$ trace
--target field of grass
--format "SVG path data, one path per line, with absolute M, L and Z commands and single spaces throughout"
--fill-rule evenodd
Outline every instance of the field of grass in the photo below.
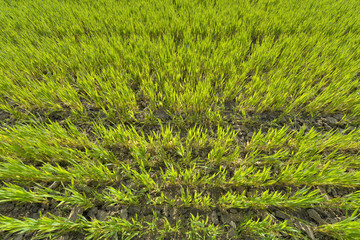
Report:
M 0 0 L 0 239 L 58 239 L 62 240 L 95 239 L 360 239 L 360 71 L 360 5 L 358 0 L 54 0 Z

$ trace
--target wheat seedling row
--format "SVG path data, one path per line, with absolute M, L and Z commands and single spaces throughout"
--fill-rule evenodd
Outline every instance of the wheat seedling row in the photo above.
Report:
M 83 0 L 22 0 L 16 1 L 0 0 L 0 239 L 20 239 L 270 239 L 360 239 L 360 88 L 360 6 L 357 0 L 194 0 Z

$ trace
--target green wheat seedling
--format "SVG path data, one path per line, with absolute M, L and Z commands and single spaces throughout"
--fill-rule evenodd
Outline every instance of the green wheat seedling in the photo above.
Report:
M 41 160 L 46 161 L 68 161 L 76 158 L 79 161 L 85 161 L 90 157 L 96 158 L 108 162 L 114 162 L 114 156 L 110 152 L 90 141 L 85 133 L 79 131 L 72 123 L 68 122 L 66 128 L 62 127 L 57 123 L 51 123 L 45 126 L 41 125 L 31 127 L 23 126 L 16 128 L 12 128 L 2 131 L 0 140 L 3 144 L 1 145 L 0 152 L 14 153 L 13 154 L 28 160 L 33 160 L 37 161 Z
M 208 222 L 209 220 L 207 216 L 206 219 L 200 219 L 200 217 L 198 214 L 195 216 L 191 214 L 190 223 L 190 230 L 186 232 L 187 237 L 190 239 L 217 239 L 219 235 L 223 234 L 223 230 L 218 226 L 213 224 L 209 224 Z
M 359 225 L 357 210 L 355 211 L 354 211 L 352 215 L 348 217 L 344 220 L 333 224 L 322 225 L 318 227 L 317 231 L 322 232 L 337 239 L 356 239 L 360 237 L 360 232 L 358 227 Z
M 329 166 L 331 162 L 324 162 L 319 161 L 315 162 L 304 162 L 299 164 L 291 165 L 284 166 L 280 171 L 279 175 L 277 179 L 278 183 L 294 184 L 298 185 L 305 184 L 309 186 L 314 185 L 332 185 L 339 186 L 354 187 L 359 185 L 360 176 L 359 172 L 347 172 L 347 169 L 343 166 Z
M 346 209 L 358 209 L 360 206 L 360 192 L 358 191 L 355 192 L 341 197 L 333 198 L 326 202 L 326 205 L 330 207 Z
M 49 109 L 69 107 L 77 111 L 82 111 L 81 98 L 85 98 L 89 103 L 102 109 L 110 118 L 119 118 L 115 112 L 121 112 L 124 119 L 129 119 L 136 110 L 136 96 L 131 86 L 130 79 L 136 79 L 136 83 L 143 86 L 141 90 L 155 108 L 165 107 L 178 113 L 203 113 L 213 105 L 237 97 L 241 106 L 259 111 L 283 109 L 286 103 L 292 103 L 284 109 L 288 111 L 304 110 L 312 113 L 320 111 L 331 112 L 344 109 L 357 113 L 357 93 L 352 90 L 358 82 L 352 79 L 357 72 L 357 61 L 358 49 L 354 47 L 356 39 L 356 22 L 349 13 L 346 17 L 333 9 L 355 11 L 351 7 L 354 2 L 346 5 L 333 5 L 330 9 L 324 2 L 316 3 L 335 16 L 342 17 L 344 21 L 333 22 L 327 15 L 308 8 L 309 2 L 301 3 L 302 10 L 291 16 L 296 4 L 292 3 L 280 8 L 284 18 L 289 19 L 289 25 L 282 24 L 274 13 L 263 8 L 256 8 L 250 3 L 242 3 L 240 12 L 257 24 L 258 29 L 254 30 L 251 25 L 241 21 L 230 21 L 239 13 L 234 10 L 240 4 L 223 2 L 214 8 L 207 8 L 193 5 L 194 13 L 191 24 L 184 14 L 177 16 L 178 26 L 170 25 L 156 13 L 168 14 L 173 7 L 166 11 L 157 9 L 148 19 L 143 19 L 132 11 L 139 6 L 128 6 L 121 8 L 124 15 L 117 16 L 115 9 L 111 11 L 93 6 L 81 7 L 72 6 L 74 14 L 59 22 L 51 19 L 63 15 L 69 5 L 54 3 L 48 7 L 49 12 L 54 6 L 62 10 L 54 15 L 47 15 L 46 11 L 30 21 L 26 18 L 26 14 L 21 14 L 10 8 L 6 10 L 18 14 L 18 18 L 25 28 L 21 28 L 22 37 L 17 36 L 10 29 L 4 28 L 5 34 L 2 38 L 2 48 L 7 50 L 2 56 L 5 60 L 1 65 L 4 70 L 3 74 L 11 84 L 4 85 L 2 92 L 25 107 L 31 109 L 37 106 Z M 114 16 L 113 22 L 123 22 L 127 13 L 137 19 L 138 24 L 126 26 L 122 28 L 114 27 L 113 31 L 125 34 L 124 38 L 111 34 L 104 20 L 105 13 Z M 211 28 L 203 28 L 204 21 L 215 21 L 220 19 L 229 23 L 229 27 L 218 25 Z M 36 37 L 50 37 L 56 38 L 56 45 L 53 38 L 48 38 L 42 42 L 36 41 Z M 11 26 L 16 24 L 16 20 L 2 17 Z M 264 14 L 270 21 L 261 21 L 255 17 Z M 24 51 L 17 55 L 9 50 L 20 48 Z M 326 37 L 328 33 L 334 34 L 334 40 L 328 41 Z M 131 32 L 142 32 L 139 36 L 130 38 Z M 19 69 L 21 73 L 8 71 L 4 69 Z M 221 14 L 215 14 L 217 7 L 223 10 Z M 81 17 L 84 21 L 77 22 L 75 16 Z M 192 29 L 185 34 L 179 29 Z M 153 10 L 154 6 L 147 5 L 146 9 Z M 41 18 L 49 19 L 46 23 L 42 23 Z M 68 28 L 69 22 L 75 22 L 72 27 Z M 129 48 L 123 48 L 125 43 L 129 44 Z M 61 89 L 56 88 L 59 84 L 64 85 Z M 32 55 L 32 61 L 25 61 Z M 205 13 L 209 14 L 209 18 L 204 18 Z M 305 21 L 302 16 L 310 16 Z M 51 93 L 57 90 L 56 97 Z M 240 28 L 245 30 L 241 32 L 236 32 Z M 217 49 L 211 48 L 217 43 Z M 13 36 L 10 41 L 6 36 Z M 192 41 L 195 36 L 200 39 Z M 118 83 L 113 79 L 121 79 Z M 159 30 L 166 27 L 167 31 Z M 310 26 L 315 21 L 317 25 Z
M 201 185 L 208 186 L 213 186 L 217 187 L 222 186 L 229 184 L 226 177 L 227 173 L 226 168 L 220 167 L 215 173 L 211 174 L 206 174 L 200 169 L 196 169 L 196 165 L 194 165 L 190 168 L 181 170 L 181 169 L 174 168 L 174 165 L 167 164 L 166 173 L 161 168 L 161 175 L 163 182 L 169 185 L 176 185 L 183 184 L 187 186 L 194 187 Z
M 274 220 L 268 215 L 265 219 L 261 220 L 260 219 L 254 220 L 250 218 L 246 220 L 241 223 L 237 230 L 240 236 L 243 235 L 255 235 L 264 239 L 274 239 L 279 238 L 282 234 L 286 234 L 295 238 L 299 237 L 301 236 L 299 230 L 290 225 L 287 221 L 282 222 L 278 222 Z
M 325 201 L 323 196 L 319 192 L 318 190 L 310 191 L 310 189 L 303 188 L 295 192 L 293 196 L 291 196 L 287 193 L 281 193 L 277 191 L 270 193 L 269 189 L 260 194 L 256 193 L 252 196 L 246 196 L 246 192 L 244 191 L 240 194 L 236 194 L 228 192 L 220 197 L 217 203 L 220 207 L 225 209 L 232 208 L 247 208 L 249 207 L 263 209 L 269 206 L 275 206 L 289 208 L 302 208 L 314 205 L 323 203 Z
M 279 130 L 275 129 L 270 129 L 266 134 L 262 134 L 260 129 L 256 134 L 254 134 L 250 142 L 247 144 L 246 149 L 248 151 L 252 151 L 256 149 L 259 150 L 267 151 L 268 152 L 273 149 L 276 148 L 282 147 L 291 137 L 293 133 L 288 134 L 287 135 L 288 131 L 287 127 L 284 127 Z
M 262 134 L 260 129 L 253 137 L 246 147 L 246 150 L 250 152 L 256 150 L 261 150 L 267 152 L 274 149 L 278 149 L 282 147 L 292 147 L 290 148 L 299 152 L 304 152 L 312 150 L 312 151 L 316 150 L 318 152 L 333 148 L 344 150 L 351 149 L 358 149 L 359 140 L 359 130 L 353 130 L 347 134 L 345 134 L 338 132 L 332 131 L 325 133 L 319 133 L 313 127 L 309 132 L 305 133 L 305 128 L 302 128 L 298 131 L 294 130 L 294 131 L 288 133 L 287 127 L 280 130 L 274 129 L 270 129 L 266 134 Z
M 0 179 L 13 179 L 21 181 L 42 181 L 49 182 L 56 181 L 69 182 L 73 180 L 80 183 L 85 183 L 91 181 L 108 182 L 119 181 L 119 176 L 116 169 L 111 170 L 104 165 L 100 163 L 96 164 L 90 162 L 84 166 L 73 162 L 73 166 L 66 169 L 62 167 L 58 164 L 53 165 L 48 163 L 43 164 L 41 167 L 37 168 L 32 165 L 26 164 L 20 160 L 7 157 L 5 162 L 0 163 L 1 168 L 0 171 Z M 14 172 L 17 173 L 14 176 Z
M 153 221 L 149 222 L 146 222 L 147 226 L 147 230 L 150 234 L 154 234 L 157 238 L 158 239 L 163 239 L 166 237 L 170 236 L 174 236 L 174 237 L 180 234 L 181 233 L 181 229 L 183 226 L 181 220 L 177 221 L 174 226 L 171 225 L 169 221 L 165 216 L 161 220 L 158 216 L 157 212 L 153 210 Z
M 169 125 L 170 126 L 164 126 L 160 123 L 161 128 L 161 132 L 159 133 L 153 132 L 155 141 L 160 145 L 166 150 L 169 149 L 174 149 L 179 143 L 180 145 L 180 137 L 178 133 L 174 136 L 174 132 L 173 128 Z
M 194 191 L 194 193 L 191 193 L 189 189 L 190 188 L 186 188 L 186 192 L 183 187 L 181 190 L 181 197 L 180 195 L 181 205 L 184 207 L 193 207 L 201 209 L 209 209 L 214 206 L 213 202 L 208 194 L 206 197 L 204 194 L 203 196 L 203 192 L 198 193 L 197 191 Z
M 82 164 L 77 164 L 79 163 L 68 161 L 73 164 L 71 165 L 73 166 L 69 167 L 69 170 L 67 171 L 76 173 L 80 176 L 77 178 L 73 178 L 79 181 L 85 182 L 87 181 L 110 182 L 116 182 L 120 180 L 121 178 L 118 173 L 120 171 L 120 167 L 117 167 L 112 164 L 104 164 L 100 162 L 94 161 L 93 163 L 92 161 L 86 162 Z
M 176 198 L 170 197 L 165 195 L 164 192 L 161 192 L 159 195 L 161 196 L 155 196 L 148 194 L 147 195 L 147 204 L 151 204 L 155 206 L 160 206 L 165 204 L 169 206 L 174 207 L 178 205 L 178 198 Z
M 45 163 L 41 168 L 37 168 L 32 165 L 24 164 L 21 160 L 15 159 L 9 157 L 5 157 L 6 162 L 1 162 L 0 175 L 0 179 L 4 180 L 8 179 L 12 179 L 22 181 L 43 181 L 47 182 L 58 181 L 70 181 L 73 179 L 77 179 L 81 180 L 83 178 L 76 172 L 72 172 L 65 169 L 59 165 L 55 166 Z
M 73 180 L 70 185 L 68 187 L 64 187 L 65 192 L 64 192 L 63 196 L 57 197 L 59 198 L 54 198 L 55 200 L 60 201 L 59 206 L 65 203 L 68 204 L 72 204 L 77 206 L 81 206 L 82 208 L 86 209 L 90 208 L 94 206 L 93 199 L 91 199 L 83 192 L 84 193 L 79 192 L 75 187 L 74 182 Z M 45 191 L 50 191 L 47 189 L 45 189 Z
M 101 194 L 97 194 L 97 199 L 107 202 L 109 205 L 122 204 L 136 205 L 140 204 L 138 198 L 142 196 L 138 193 L 135 193 L 129 188 L 124 185 L 122 185 L 122 189 L 116 189 L 112 187 L 107 187 L 105 191 Z
M 129 221 L 121 218 L 111 217 L 106 221 L 102 221 L 95 219 L 88 221 L 85 217 L 81 217 L 79 223 L 78 223 L 81 227 L 87 234 L 86 239 L 108 239 L 112 237 L 124 239 L 132 239 L 135 237 L 140 237 L 144 234 L 147 232 L 144 232 L 145 228 L 142 221 L 135 218 Z
M 196 149 L 200 149 L 206 146 L 206 145 L 208 141 L 207 129 L 203 129 L 203 127 L 199 126 L 200 127 L 196 126 L 187 131 L 186 143 L 186 147 L 189 148 Z
M 235 185 L 239 186 L 240 185 L 259 186 L 266 185 L 270 185 L 274 184 L 274 182 L 271 176 L 271 167 L 265 167 L 262 169 L 257 170 L 254 166 L 249 166 L 251 167 L 242 167 L 238 169 L 234 172 L 234 176 L 230 179 L 228 180 L 228 184 L 231 185 Z
M 58 217 L 50 214 L 50 217 L 40 216 L 40 219 L 25 218 L 21 220 L 14 218 L 4 216 L 0 216 L 0 221 L 1 225 L 0 230 L 5 231 L 3 230 L 13 233 L 23 233 L 39 231 L 37 238 L 41 238 L 61 236 L 63 234 L 70 231 L 76 231 L 81 230 L 81 225 L 73 222 L 67 219 L 68 218 Z
M 0 0 L 0 158 L 0 237 L 24 237 L 26 232 L 34 238 L 58 238 L 66 235 L 83 236 L 87 239 L 167 239 L 283 238 L 303 239 L 299 225 L 275 220 L 276 209 L 294 211 L 296 216 L 305 216 L 308 208 L 335 209 L 353 211 L 359 208 L 360 92 L 359 4 L 357 0 L 311 0 L 243 1 L 221 0 L 158 0 L 118 1 L 114 0 L 84 1 L 35 0 L 21 1 Z M 313 227 L 315 236 L 321 238 L 358 239 L 358 217 L 355 213 L 339 222 Z M 7 207 L 18 203 L 35 206 L 48 205 L 48 214 L 37 219 L 17 217 L 17 208 Z M 104 219 L 88 218 L 87 212 L 121 207 L 131 210 L 127 219 L 112 214 Z M 221 211 L 231 212 L 242 209 L 245 220 L 227 225 L 222 218 L 207 213 Z M 64 217 L 69 207 L 85 210 L 74 223 Z M 152 216 L 143 214 L 149 210 L 153 210 Z M 166 216 L 169 208 L 174 212 Z
M 48 202 L 48 198 L 51 198 L 55 200 L 60 202 L 58 206 L 62 205 L 65 203 L 67 204 L 81 206 L 86 209 L 92 207 L 93 203 L 88 199 L 84 193 L 82 194 L 75 189 L 73 185 L 68 187 L 64 188 L 65 192 L 63 193 L 46 188 L 36 188 L 36 191 L 26 190 L 18 185 L 10 184 L 5 184 L 7 187 L 0 188 L 0 195 L 1 199 L 0 202 L 4 202 L 13 201 L 33 203 L 43 203 Z
M 0 202 L 16 201 L 21 202 L 39 203 L 48 201 L 47 200 L 47 196 L 48 197 L 52 195 L 42 194 L 37 194 L 34 192 L 30 190 L 28 191 L 23 188 L 20 186 L 13 184 L 7 183 L 3 183 L 7 186 L 0 189 Z
M 153 191 L 158 192 L 160 189 L 160 187 L 156 179 L 152 178 L 149 173 L 149 172 L 145 170 L 144 166 L 140 166 L 140 172 L 135 170 L 136 169 L 132 169 L 130 165 L 127 165 L 123 164 L 122 167 L 123 171 L 125 175 L 132 179 L 138 184 L 144 186 L 145 190 L 149 191 Z

